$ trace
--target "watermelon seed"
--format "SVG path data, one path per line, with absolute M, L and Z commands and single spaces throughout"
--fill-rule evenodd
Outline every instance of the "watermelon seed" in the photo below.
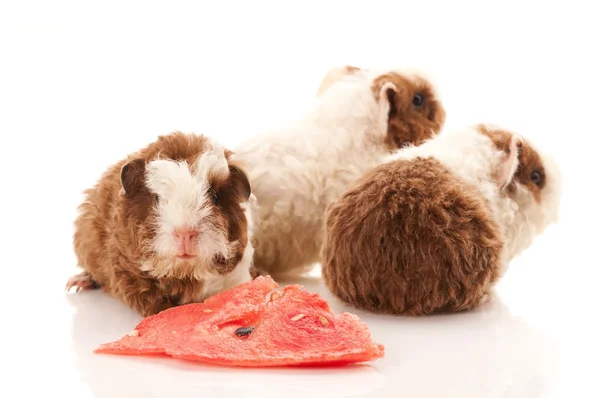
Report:
M 294 322 L 299 320 L 302 319 L 305 315 L 303 314 L 299 314 L 291 318 L 291 322 L 292 321 Z
M 207 313 L 211 313 L 214 311 L 210 309 L 203 309 L 203 312 Z
M 234 333 L 238 336 L 242 337 L 250 335 L 254 330 L 254 327 L 241 327 L 237 329 L 236 329 Z
M 319 318 L 320 322 L 324 325 L 328 325 L 329 323 L 329 322 L 325 317 L 321 316 L 319 316 Z
M 140 336 L 139 335 L 139 330 L 134 330 L 128 333 L 128 335 L 132 337 Z

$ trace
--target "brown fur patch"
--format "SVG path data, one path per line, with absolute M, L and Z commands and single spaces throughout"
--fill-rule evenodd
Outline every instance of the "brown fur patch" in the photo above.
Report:
M 230 162 L 230 176 L 224 183 L 220 184 L 216 190 L 217 200 L 216 206 L 221 209 L 220 214 L 225 215 L 228 234 L 230 242 L 238 241 L 239 243 L 232 258 L 225 262 L 220 259 L 215 259 L 215 268 L 222 274 L 226 274 L 232 271 L 241 260 L 248 242 L 248 223 L 243 210 L 239 204 L 247 201 L 251 193 L 251 189 L 250 184 L 246 175 L 240 167 Z
M 131 198 L 136 196 L 141 191 L 146 188 L 143 180 L 145 172 L 145 163 L 144 159 L 135 159 L 124 165 L 121 171 L 121 183 L 127 197 Z
M 355 187 L 349 190 L 328 208 L 326 223 L 327 234 L 323 252 L 323 277 L 330 291 L 342 300 L 360 309 L 383 313 L 420 315 L 467 310 L 474 307 L 483 300 L 499 274 L 501 252 L 503 244 L 498 226 L 491 216 L 491 211 L 476 189 L 458 180 L 436 160 L 419 158 L 411 161 L 402 160 L 379 166 L 363 177 Z
M 446 113 L 444 108 L 434 92 L 432 85 L 427 80 L 417 77 L 412 79 L 398 73 L 391 72 L 377 77 L 371 87 L 375 98 L 379 99 L 381 89 L 387 83 L 393 83 L 398 90 L 388 90 L 386 94 L 390 103 L 389 122 L 386 140 L 386 145 L 392 149 L 400 148 L 408 144 L 419 145 L 441 131 L 446 119 Z M 412 102 L 418 94 L 422 100 L 422 104 L 416 105 Z
M 95 186 L 85 191 L 86 198 L 79 207 L 80 213 L 76 219 L 73 246 L 80 266 L 107 292 L 123 301 L 129 306 L 144 316 L 153 314 L 163 309 L 199 298 L 203 283 L 190 277 L 194 267 L 190 265 L 181 267 L 175 277 L 156 279 L 140 270 L 141 263 L 155 257 L 151 243 L 155 235 L 153 219 L 155 215 L 155 198 L 141 181 L 143 169 L 139 161 L 147 162 L 158 157 L 184 161 L 191 165 L 204 152 L 207 139 L 201 135 L 187 134 L 177 132 L 160 137 L 154 142 L 110 167 L 103 174 Z M 241 259 L 247 243 L 247 220 L 239 204 L 247 200 L 249 185 L 242 170 L 231 164 L 234 172 L 226 181 L 220 181 L 216 190 L 217 196 L 215 222 L 228 232 L 230 242 L 240 241 L 233 260 L 224 263 L 214 262 L 213 269 L 222 274 L 230 272 Z M 129 194 L 122 196 L 122 174 Z M 227 158 L 231 157 L 231 151 L 226 151 Z M 133 165 L 129 169 L 123 168 L 127 164 Z
M 537 203 L 541 203 L 541 192 L 546 183 L 546 173 L 540 156 L 524 139 L 520 149 L 519 160 L 519 165 L 514 178 L 508 189 L 509 194 L 515 194 L 515 185 L 517 182 L 531 191 Z M 479 131 L 490 138 L 497 148 L 508 153 L 511 139 L 514 133 L 507 130 L 492 128 L 481 124 L 477 126 Z M 532 177 L 534 172 L 538 173 L 540 179 L 538 184 L 533 182 Z

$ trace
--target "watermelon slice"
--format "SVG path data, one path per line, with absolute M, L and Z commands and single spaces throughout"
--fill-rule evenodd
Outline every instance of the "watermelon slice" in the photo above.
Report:
M 333 314 L 327 302 L 317 294 L 308 292 L 299 285 L 289 285 L 277 291 L 278 285 L 269 277 L 260 276 L 254 280 L 213 296 L 202 303 L 185 305 L 172 308 L 142 320 L 131 333 L 114 342 L 101 345 L 94 352 L 117 355 L 142 355 L 163 354 L 178 358 L 220 365 L 250 367 L 329 365 L 343 365 L 374 360 L 384 357 L 384 347 L 372 341 L 367 326 L 361 322 L 357 316 L 349 313 Z

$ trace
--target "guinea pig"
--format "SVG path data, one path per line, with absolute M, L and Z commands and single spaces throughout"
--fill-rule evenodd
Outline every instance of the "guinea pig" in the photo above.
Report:
M 395 71 L 373 71 L 349 66 L 344 68 L 335 68 L 328 72 L 317 91 L 316 105 L 303 116 L 278 129 L 262 133 L 243 142 L 235 149 L 234 159 L 240 162 L 246 170 L 258 203 L 256 210 L 258 222 L 254 241 L 255 251 L 254 263 L 256 268 L 273 276 L 305 273 L 320 261 L 320 253 L 324 238 L 324 216 L 327 206 L 364 173 L 379 163 L 394 150 L 409 144 L 418 144 L 439 133 L 445 121 L 446 113 L 431 80 L 414 73 Z
M 101 288 L 145 317 L 173 306 L 200 301 L 211 295 L 250 280 L 257 274 L 252 271 L 253 247 L 252 243 L 253 219 L 251 204 L 255 199 L 245 172 L 231 158 L 232 152 L 205 136 L 175 132 L 167 135 L 159 136 L 157 140 L 108 168 L 93 188 L 85 190 L 85 200 L 80 204 L 73 239 L 73 247 L 83 272 L 70 278 L 67 284 L 67 291 L 76 286 L 76 291 Z
M 369 172 L 331 204 L 326 213 L 326 241 L 323 247 L 322 276 L 329 290 L 342 301 L 361 309 L 378 313 L 420 315 L 457 312 L 472 309 L 486 301 L 493 286 L 505 272 L 510 261 L 528 247 L 549 225 L 557 222 L 562 192 L 561 173 L 556 162 L 518 134 L 492 125 L 481 124 L 446 132 L 420 145 L 399 150 Z

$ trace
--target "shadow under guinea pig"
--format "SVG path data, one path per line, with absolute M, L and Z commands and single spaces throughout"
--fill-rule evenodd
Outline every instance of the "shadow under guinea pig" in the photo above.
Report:
M 287 368 L 251 369 L 213 366 L 191 361 L 180 360 L 164 356 L 140 357 L 93 354 L 93 350 L 100 344 L 116 340 L 131 331 L 142 318 L 136 313 L 101 291 L 87 291 L 69 296 L 69 301 L 75 310 L 72 328 L 72 343 L 76 358 L 76 364 L 82 379 L 89 387 L 95 397 L 183 397 L 236 397 L 258 396 L 262 398 L 321 397 L 370 396 L 372 391 L 384 383 L 383 377 L 375 365 L 358 365 L 339 368 Z

